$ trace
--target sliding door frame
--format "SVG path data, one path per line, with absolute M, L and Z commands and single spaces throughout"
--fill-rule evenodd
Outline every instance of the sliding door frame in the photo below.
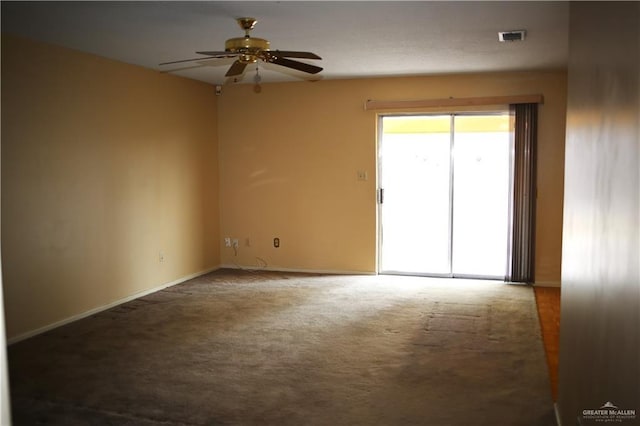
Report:
M 481 116 L 502 115 L 511 116 L 509 108 L 499 108 L 486 111 L 438 112 L 418 113 L 381 113 L 377 115 L 377 142 L 376 146 L 377 164 L 377 221 L 377 242 L 376 265 L 378 274 L 391 275 L 423 276 L 428 277 L 493 280 L 506 281 L 511 263 L 512 249 L 513 206 L 514 188 L 514 146 L 513 129 L 509 145 L 509 180 L 508 223 L 507 254 L 504 276 L 495 276 L 453 273 L 453 265 L 454 201 L 455 162 L 454 154 L 455 146 L 455 118 L 461 116 Z M 424 116 L 450 116 L 449 133 L 450 137 L 449 148 L 449 204 L 448 227 L 449 244 L 447 248 L 448 252 L 448 265 L 449 273 L 408 272 L 406 271 L 382 270 L 382 260 L 383 232 L 382 221 L 384 197 L 384 190 L 382 186 L 383 166 L 383 160 L 381 153 L 383 134 L 383 123 L 385 117 L 421 117 Z

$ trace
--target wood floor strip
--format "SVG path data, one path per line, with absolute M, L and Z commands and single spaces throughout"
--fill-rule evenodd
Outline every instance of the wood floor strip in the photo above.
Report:
M 561 293 L 560 288 L 554 287 L 534 287 L 538 312 L 549 371 L 553 400 L 557 402 L 558 384 L 558 368 L 559 346 L 560 315 Z

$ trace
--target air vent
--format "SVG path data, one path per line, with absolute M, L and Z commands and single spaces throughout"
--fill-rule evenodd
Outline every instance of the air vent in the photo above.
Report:
M 523 41 L 525 39 L 526 31 L 524 30 L 516 30 L 512 31 L 498 32 L 498 38 L 500 42 L 502 42 Z

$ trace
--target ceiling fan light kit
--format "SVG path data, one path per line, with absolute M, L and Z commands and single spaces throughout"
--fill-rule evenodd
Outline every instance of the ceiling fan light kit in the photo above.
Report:
M 225 41 L 225 51 L 197 51 L 196 54 L 206 55 L 205 57 L 161 63 L 160 65 L 166 65 L 184 62 L 220 58 L 237 58 L 225 75 L 225 77 L 233 77 L 243 74 L 247 65 L 261 61 L 282 66 L 311 74 L 315 74 L 323 70 L 321 67 L 294 60 L 287 58 L 295 58 L 319 60 L 321 57 L 311 52 L 270 50 L 270 42 L 267 40 L 250 36 L 250 32 L 255 26 L 257 22 L 256 18 L 242 17 L 244 18 L 237 18 L 238 25 L 245 31 L 245 37 L 231 38 Z

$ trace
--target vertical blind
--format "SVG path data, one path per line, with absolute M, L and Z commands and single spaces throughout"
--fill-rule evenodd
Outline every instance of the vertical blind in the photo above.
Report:
M 528 104 L 516 104 L 510 106 L 511 113 L 515 115 L 514 144 L 514 182 L 511 253 L 511 260 L 507 280 L 514 282 L 533 283 L 535 278 L 534 274 L 535 258 L 535 224 L 536 202 L 536 168 L 537 138 L 537 118 L 538 106 L 535 102 Z

